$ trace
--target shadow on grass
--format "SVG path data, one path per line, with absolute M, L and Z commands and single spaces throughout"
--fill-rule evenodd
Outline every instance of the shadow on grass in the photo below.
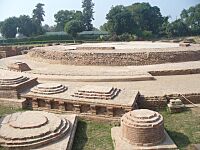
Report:
M 192 144 L 191 143 L 188 137 L 182 133 L 174 131 L 171 131 L 167 130 L 168 133 L 175 143 L 179 149 L 184 149 L 190 145 L 188 144 Z
M 79 120 L 78 123 L 76 131 L 75 136 L 73 143 L 72 150 L 80 150 L 84 149 L 84 147 L 88 140 L 87 133 L 86 134 L 87 128 L 87 123 L 85 121 Z

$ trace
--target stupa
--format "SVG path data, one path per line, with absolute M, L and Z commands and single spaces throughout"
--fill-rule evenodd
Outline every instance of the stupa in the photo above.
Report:
M 176 145 L 172 141 L 167 133 L 164 129 L 164 124 L 162 115 L 161 115 L 157 112 L 146 109 L 137 109 L 139 110 L 134 110 L 127 113 L 122 116 L 121 121 L 121 127 L 115 127 L 111 129 L 112 138 L 114 143 L 115 149 L 118 150 L 129 150 L 148 149 L 152 149 L 150 150 L 159 149 L 177 149 Z

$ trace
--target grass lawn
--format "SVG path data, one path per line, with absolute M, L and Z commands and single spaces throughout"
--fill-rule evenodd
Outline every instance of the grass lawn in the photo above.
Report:
M 18 108 L 17 110 L 17 108 L 5 107 L 0 105 L 0 117 L 6 114 L 8 114 L 13 113 L 18 111 L 22 111 L 23 110 Z
M 190 149 L 190 145 L 193 144 L 200 143 L 200 108 L 195 108 L 197 109 L 188 110 L 184 112 L 181 113 L 171 114 L 166 111 L 159 111 L 163 116 L 164 117 L 165 127 L 170 136 L 177 145 L 181 150 L 186 149 Z M 113 146 L 111 137 L 110 132 L 112 127 L 113 126 L 107 123 L 100 123 L 92 121 L 80 120 L 78 123 L 73 145 L 72 150 L 113 150 Z M 0 107 L 0 116 L 10 113 L 18 111 L 20 111 L 20 109 L 13 109 L 5 107 Z
M 190 149 L 191 144 L 195 144 L 200 143 L 200 108 L 196 108 L 194 109 L 185 111 L 185 112 L 173 114 L 169 114 L 167 111 L 161 111 L 160 113 L 163 115 L 164 119 L 165 127 L 170 136 L 176 144 L 177 145 L 179 149 Z
M 99 123 L 90 121 L 80 120 L 78 123 L 72 150 L 113 150 L 113 146 L 111 136 L 111 131 L 112 125 L 111 125 L 107 123 Z

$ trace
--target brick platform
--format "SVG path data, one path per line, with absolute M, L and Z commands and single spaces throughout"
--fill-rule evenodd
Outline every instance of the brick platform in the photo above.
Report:
M 55 149 L 57 148 L 70 150 L 72 145 L 77 123 L 76 116 L 77 115 L 71 115 L 61 116 L 53 114 L 47 112 L 35 111 L 28 111 L 24 112 L 20 112 L 9 115 L 3 118 L 0 122 L 1 127 L 0 130 L 0 145 L 3 147 L 15 150 L 18 149 L 28 150 L 29 149 L 35 149 L 35 148 L 44 150 Z

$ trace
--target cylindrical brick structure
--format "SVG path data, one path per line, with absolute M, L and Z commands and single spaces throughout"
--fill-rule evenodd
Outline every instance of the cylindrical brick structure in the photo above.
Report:
M 134 110 L 125 114 L 121 119 L 122 138 L 128 142 L 133 145 L 142 146 L 151 146 L 156 145 L 160 143 L 165 139 L 164 126 L 163 117 L 157 112 L 146 109 L 137 109 L 139 110 Z

